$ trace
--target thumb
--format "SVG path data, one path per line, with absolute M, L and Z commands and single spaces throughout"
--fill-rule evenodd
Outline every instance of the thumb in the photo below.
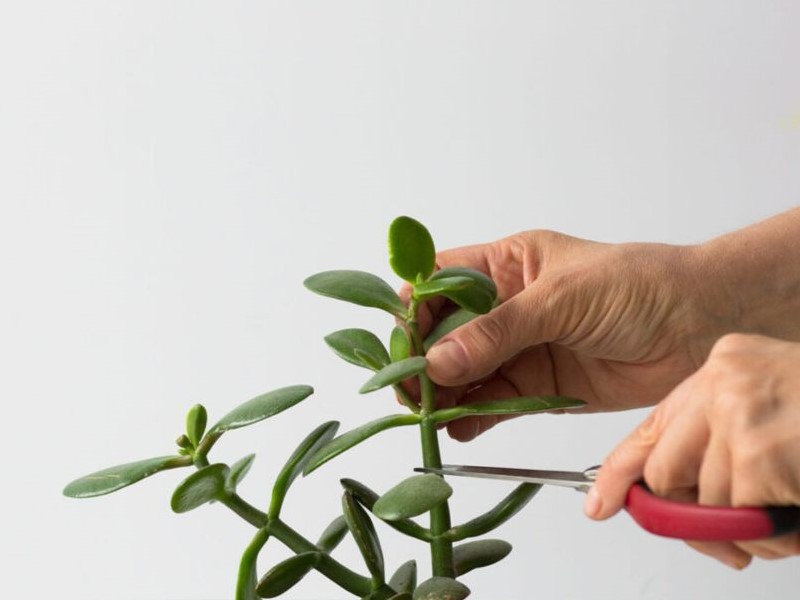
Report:
M 528 347 L 545 342 L 542 323 L 548 319 L 535 309 L 535 285 L 526 289 L 491 311 L 458 328 L 431 347 L 426 356 L 429 362 L 428 372 L 433 381 L 443 386 L 456 386 L 476 381 L 494 371 L 502 364 Z

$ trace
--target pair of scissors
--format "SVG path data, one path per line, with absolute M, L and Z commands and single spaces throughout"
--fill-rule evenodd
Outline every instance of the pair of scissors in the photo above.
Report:
M 800 506 L 760 507 L 724 507 L 700 505 L 696 503 L 673 501 L 654 495 L 644 482 L 640 481 L 632 486 L 627 493 L 625 508 L 639 526 L 651 533 L 665 537 L 696 541 L 741 541 L 767 538 L 800 531 Z M 441 469 L 431 468 L 418 468 L 414 471 L 450 476 L 460 476 L 509 480 L 567 487 L 586 493 L 593 485 L 601 466 L 595 466 L 583 471 L 554 471 L 459 465 L 444 465 Z

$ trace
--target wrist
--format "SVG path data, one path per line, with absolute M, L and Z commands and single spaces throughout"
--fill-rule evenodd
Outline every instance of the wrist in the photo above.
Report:
M 718 337 L 730 332 L 754 333 L 800 342 L 800 210 L 794 210 L 748 228 L 713 239 L 703 244 L 687 248 L 687 259 L 695 288 L 709 326 L 709 332 Z

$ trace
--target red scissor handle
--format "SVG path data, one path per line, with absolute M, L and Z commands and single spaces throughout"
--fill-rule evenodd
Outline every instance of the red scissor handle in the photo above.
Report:
M 658 497 L 651 492 L 643 481 L 631 486 L 626 498 L 626 509 L 633 518 L 642 528 L 656 535 L 687 540 L 706 541 L 739 541 L 768 538 L 800 530 L 800 506 L 755 508 L 745 507 L 740 508 L 707 506 L 694 503 L 678 502 Z

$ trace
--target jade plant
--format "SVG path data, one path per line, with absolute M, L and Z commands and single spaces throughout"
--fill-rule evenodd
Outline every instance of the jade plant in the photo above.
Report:
M 420 435 L 422 464 L 433 469 L 442 465 L 437 431 L 443 423 L 472 416 L 526 414 L 581 406 L 580 400 L 560 397 L 523 397 L 437 409 L 436 388 L 426 373 L 428 347 L 456 328 L 497 305 L 497 287 L 486 274 L 467 268 L 436 268 L 434 243 L 426 228 L 410 217 L 398 217 L 389 229 L 389 260 L 392 270 L 411 286 L 410 298 L 406 304 L 390 285 L 371 273 L 349 270 L 323 272 L 305 279 L 305 286 L 317 294 L 384 311 L 396 320 L 386 346 L 376 335 L 363 329 L 345 329 L 329 334 L 324 341 L 341 359 L 374 373 L 359 390 L 363 395 L 388 387 L 408 411 L 383 417 L 336 436 L 340 423 L 332 420 L 318 425 L 294 450 L 274 481 L 268 505 L 260 508 L 244 500 L 236 491 L 255 459 L 252 453 L 230 465 L 209 460 L 210 451 L 226 432 L 256 423 L 283 412 L 309 397 L 314 389 L 302 384 L 270 391 L 236 407 L 208 429 L 206 409 L 198 403 L 187 412 L 186 431 L 177 439 L 177 453 L 108 468 L 75 480 L 64 488 L 64 494 L 79 499 L 109 494 L 164 470 L 194 467 L 194 471 L 177 486 L 171 498 L 171 510 L 181 514 L 213 501 L 223 504 L 257 529 L 241 557 L 235 592 L 236 600 L 279 597 L 314 569 L 355 597 L 373 600 L 456 600 L 468 597 L 470 591 L 459 579 L 471 570 L 493 564 L 509 554 L 511 545 L 498 539 L 476 539 L 506 522 L 530 501 L 541 486 L 523 483 L 483 514 L 459 524 L 453 524 L 448 500 L 454 490 L 438 474 L 412 475 L 381 495 L 355 479 L 342 478 L 341 512 L 313 543 L 282 518 L 281 513 L 289 488 L 300 474 L 307 475 L 346 451 L 390 428 L 417 427 Z M 388 577 L 373 517 L 429 546 L 431 576 L 418 584 L 416 560 L 405 562 Z M 423 338 L 418 321 L 420 305 L 436 297 L 444 297 L 454 310 Z M 285 545 L 295 554 L 258 576 L 256 560 L 271 538 Z M 333 557 L 334 549 L 349 533 L 360 551 L 366 572 L 354 571 Z M 429 513 L 427 526 L 414 518 Z

